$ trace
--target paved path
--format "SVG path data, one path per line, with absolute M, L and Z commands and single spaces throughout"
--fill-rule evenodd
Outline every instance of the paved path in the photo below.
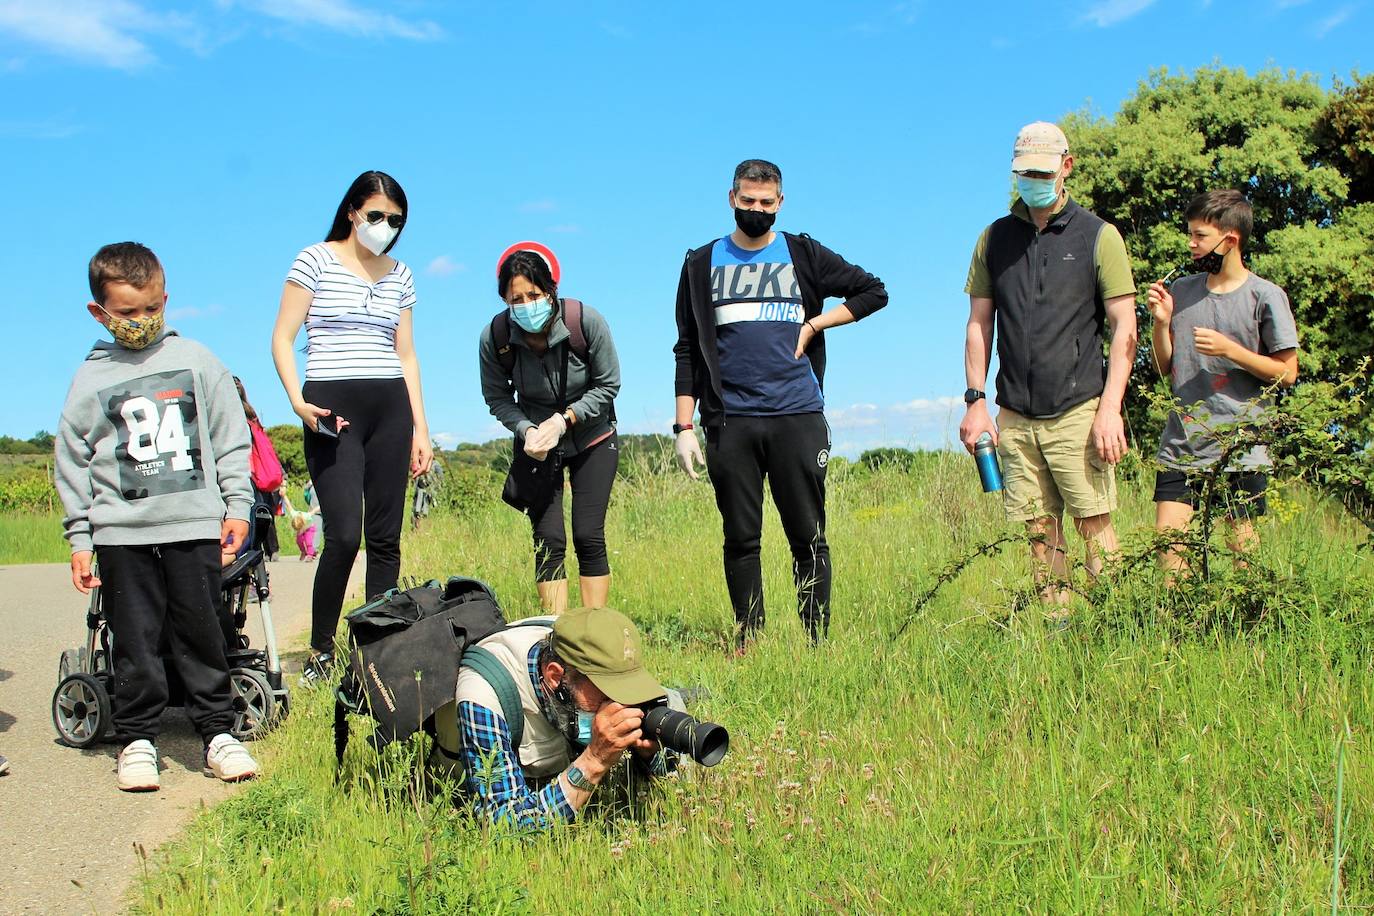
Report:
M 51 702 L 61 650 L 84 643 L 86 600 L 72 588 L 67 565 L 0 566 L 0 753 L 10 759 L 10 774 L 0 777 L 0 913 L 104 913 L 117 909 L 139 867 L 135 843 L 149 852 L 176 834 L 202 806 L 227 798 L 235 789 L 202 774 L 201 742 L 180 709 L 166 712 L 158 748 L 162 761 L 161 790 L 153 793 L 120 793 L 113 780 L 117 745 L 103 743 L 83 752 L 57 743 L 51 719 Z M 269 565 L 273 593 L 272 610 L 290 686 L 294 685 L 307 639 L 310 591 L 316 566 L 285 558 Z M 254 646 L 262 646 L 258 619 L 251 604 L 249 632 Z M 361 570 L 361 557 L 348 593 L 354 593 Z

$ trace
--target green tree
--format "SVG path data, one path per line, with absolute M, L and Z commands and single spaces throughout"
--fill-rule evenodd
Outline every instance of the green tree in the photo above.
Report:
M 303 452 L 303 430 L 299 424 L 279 424 L 265 429 L 281 463 L 286 476 L 295 486 L 300 486 L 309 475 Z
M 41 452 L 52 452 L 54 449 L 55 438 L 53 434 L 45 430 L 41 430 L 36 433 L 27 441 Z
M 1245 190 L 1255 210 L 1255 230 L 1245 253 L 1255 271 L 1287 288 L 1303 337 L 1303 374 L 1331 380 L 1354 368 L 1356 356 L 1371 352 L 1371 253 L 1374 249 L 1374 216 L 1348 199 L 1360 179 L 1341 170 L 1370 164 L 1368 108 L 1374 93 L 1367 78 L 1346 91 L 1326 92 L 1314 77 L 1269 69 L 1250 76 L 1244 70 L 1216 67 L 1185 74 L 1161 70 L 1152 74 L 1110 119 L 1077 112 L 1062 121 L 1077 162 L 1069 183 L 1075 198 L 1118 226 L 1126 239 L 1139 289 L 1140 342 L 1133 384 L 1159 384 L 1149 359 L 1149 318 L 1144 295 L 1149 283 L 1189 261 L 1182 212 L 1194 194 L 1228 186 Z M 1136 442 L 1147 450 L 1158 433 L 1163 417 L 1141 397 L 1127 402 L 1127 419 Z

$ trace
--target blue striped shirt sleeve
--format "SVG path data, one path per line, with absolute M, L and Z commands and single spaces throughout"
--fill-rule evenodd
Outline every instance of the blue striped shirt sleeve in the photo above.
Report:
M 524 829 L 546 829 L 556 822 L 575 820 L 576 812 L 569 803 L 558 780 L 537 791 L 529 787 L 512 746 L 509 729 L 504 719 L 489 709 L 470 701 L 463 701 L 457 704 L 465 787 L 476 809 L 488 817 L 493 824 L 508 823 Z

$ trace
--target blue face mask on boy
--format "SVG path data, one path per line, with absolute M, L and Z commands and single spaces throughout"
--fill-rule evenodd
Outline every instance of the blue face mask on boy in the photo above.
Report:
M 1028 207 L 1035 209 L 1043 209 L 1054 205 L 1060 196 L 1057 187 L 1057 177 L 1045 179 L 1032 178 L 1017 174 L 1016 179 L 1018 194 Z
M 531 303 L 515 303 L 510 305 L 512 316 L 518 325 L 528 333 L 537 333 L 543 329 L 552 315 L 553 309 L 547 297 L 542 297 Z

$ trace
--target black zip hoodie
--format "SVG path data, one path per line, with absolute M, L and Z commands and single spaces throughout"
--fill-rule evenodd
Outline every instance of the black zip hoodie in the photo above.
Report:
M 690 395 L 698 401 L 702 426 L 719 426 L 724 421 L 723 398 L 717 349 L 714 309 L 710 294 L 710 275 L 713 241 L 686 255 L 677 293 L 676 314 L 679 336 L 673 348 L 676 366 L 675 395 Z M 821 314 L 826 297 L 840 297 L 857 322 L 887 305 L 888 295 L 881 279 L 850 263 L 806 234 L 783 233 L 801 291 L 806 320 Z M 823 391 L 826 360 L 824 332 L 813 339 L 806 353 Z

